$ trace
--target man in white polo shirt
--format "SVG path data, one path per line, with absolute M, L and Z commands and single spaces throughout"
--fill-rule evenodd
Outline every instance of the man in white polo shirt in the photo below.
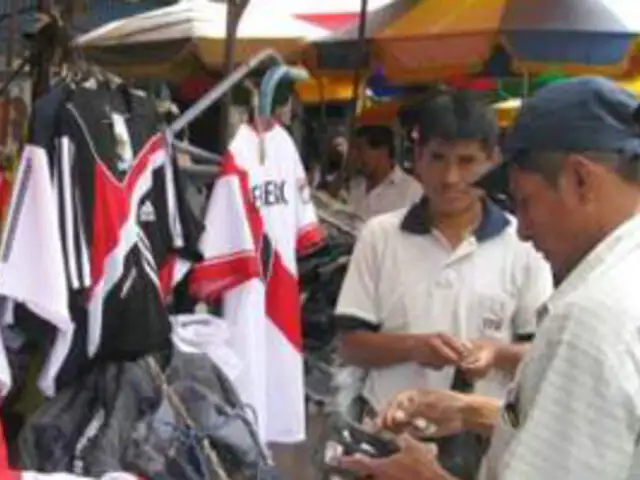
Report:
M 530 245 L 517 239 L 515 220 L 485 198 L 471 183 L 481 171 L 494 163 L 498 128 L 491 110 L 465 93 L 444 93 L 425 104 L 419 131 L 419 157 L 415 167 L 424 189 L 424 198 L 409 208 L 376 217 L 366 224 L 358 239 L 336 308 L 337 325 L 341 330 L 341 354 L 348 363 L 365 368 L 368 372 L 363 394 L 375 411 L 381 409 L 399 392 L 411 388 L 447 389 L 451 387 L 456 366 L 462 368 L 470 379 L 476 379 L 476 391 L 499 398 L 503 396 L 525 345 L 533 336 L 535 329 L 535 310 L 549 295 L 552 289 L 551 275 L 547 264 Z
M 365 125 L 359 127 L 355 134 L 354 143 L 349 154 L 355 163 L 359 174 L 350 182 L 347 197 L 347 202 L 361 218 L 366 220 L 378 215 L 406 207 L 412 204 L 422 196 L 422 189 L 419 182 L 400 168 L 395 161 L 395 153 L 394 134 L 390 127 L 383 125 Z
M 522 236 L 531 240 L 550 262 L 559 287 L 538 313 L 539 329 L 534 343 L 522 363 L 505 404 L 482 396 L 418 391 L 401 394 L 382 418 L 383 426 L 396 428 L 419 416 L 448 431 L 465 428 L 492 434 L 492 444 L 484 466 L 484 480 L 640 480 L 640 297 L 636 280 L 640 274 L 640 108 L 634 96 L 603 77 L 582 77 L 545 87 L 525 103 L 508 141 L 504 165 L 489 177 L 507 177 Z M 433 451 L 405 437 L 402 452 L 385 460 L 351 459 L 346 465 L 375 479 L 452 480 L 452 476 L 437 465 Z

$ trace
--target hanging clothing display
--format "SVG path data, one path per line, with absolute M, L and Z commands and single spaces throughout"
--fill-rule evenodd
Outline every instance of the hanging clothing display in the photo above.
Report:
M 175 348 L 170 357 L 163 355 L 148 356 L 133 362 L 114 363 L 102 366 L 63 390 L 30 418 L 21 433 L 19 441 L 21 467 L 45 472 L 66 471 L 98 478 L 107 472 L 120 470 L 133 471 L 148 479 L 212 480 L 220 478 L 213 470 L 207 452 L 208 445 L 226 454 L 219 459 L 231 478 L 262 478 L 259 473 L 269 470 L 268 459 L 259 442 L 252 424 L 250 410 L 243 406 L 232 385 L 222 371 L 204 354 L 190 354 Z
M 201 226 L 184 201 L 177 169 L 164 138 L 153 103 L 145 95 L 106 81 L 89 80 L 83 83 L 63 82 L 35 103 L 31 133 L 22 155 L 0 252 L 0 295 L 5 301 L 3 325 L 11 329 L 14 338 L 11 348 L 20 347 L 20 338 L 46 337 L 53 326 L 55 330 L 38 385 L 49 396 L 60 386 L 71 382 L 87 369 L 90 361 L 116 361 L 129 360 L 169 348 L 171 327 L 164 301 L 178 277 L 178 256 L 189 262 L 199 259 L 197 245 Z M 39 321 L 25 327 L 11 315 L 13 302 L 23 304 Z M 0 382 L 6 387 L 10 384 L 0 356 Z
M 191 290 L 198 298 L 213 300 L 222 295 L 224 318 L 231 328 L 230 344 L 244 365 L 234 381 L 243 401 L 255 407 L 261 439 L 266 442 L 293 443 L 305 440 L 305 416 L 301 324 L 296 255 L 310 252 L 324 242 L 324 234 L 318 223 L 304 169 L 293 139 L 283 127 L 273 123 L 260 134 L 253 126 L 245 124 L 240 126 L 231 143 L 209 201 L 205 221 L 205 231 L 199 245 L 205 260 L 196 266 L 191 274 Z

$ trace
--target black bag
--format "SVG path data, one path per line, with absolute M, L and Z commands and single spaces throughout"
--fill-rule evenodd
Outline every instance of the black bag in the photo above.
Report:
M 456 435 L 434 439 L 434 443 L 438 446 L 438 459 L 441 466 L 447 471 L 460 480 L 476 480 L 487 445 L 486 438 L 471 432 L 464 432 Z
M 476 480 L 483 459 L 488 447 L 488 438 L 472 432 L 465 431 L 459 434 L 445 437 L 434 438 L 428 441 L 436 444 L 438 448 L 438 459 L 441 466 L 452 475 L 461 480 Z M 451 390 L 463 393 L 471 393 L 473 390 L 473 385 L 458 368 L 456 370 Z

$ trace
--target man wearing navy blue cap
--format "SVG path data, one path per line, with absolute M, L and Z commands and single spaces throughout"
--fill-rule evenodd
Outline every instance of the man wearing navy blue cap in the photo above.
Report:
M 398 430 L 408 425 L 432 423 L 438 434 L 468 429 L 492 435 L 492 446 L 485 460 L 482 477 L 487 480 L 605 480 L 640 479 L 640 297 L 635 280 L 640 273 L 640 134 L 638 126 L 638 103 L 633 96 L 608 80 L 596 77 L 583 77 L 548 86 L 527 101 L 507 141 L 504 163 L 481 179 L 481 185 L 506 180 L 521 234 L 542 252 L 553 267 L 557 289 L 538 313 L 539 332 L 517 375 L 504 404 L 482 397 L 451 392 L 412 391 L 399 395 L 380 419 L 382 426 Z M 350 458 L 344 464 L 375 479 L 445 480 L 453 478 L 438 465 L 434 450 L 404 436 L 401 453 L 386 459 Z

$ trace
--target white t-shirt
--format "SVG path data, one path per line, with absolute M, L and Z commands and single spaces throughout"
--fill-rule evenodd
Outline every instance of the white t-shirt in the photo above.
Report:
M 640 215 L 620 227 L 594 249 L 563 282 L 549 300 L 539 311 L 540 329 L 531 350 L 522 363 L 493 437 L 490 450 L 485 460 L 483 478 L 487 480 L 549 480 L 553 479 L 582 480 L 640 480 L 640 297 L 636 281 L 640 271 Z
M 347 198 L 347 202 L 361 218 L 366 220 L 381 214 L 408 207 L 420 199 L 423 194 L 423 188 L 417 180 L 403 171 L 400 167 L 396 166 L 384 181 L 367 193 L 366 181 L 360 177 L 354 179 L 350 184 Z
M 425 224 L 423 201 L 410 208 L 379 216 L 369 221 L 363 229 L 357 242 L 336 308 L 337 316 L 355 317 L 374 329 L 394 333 L 414 333 L 447 332 L 462 340 L 490 338 L 509 343 L 519 336 L 532 335 L 535 329 L 535 310 L 552 292 L 552 277 L 548 265 L 530 244 L 522 242 L 517 236 L 515 221 L 492 203 L 486 203 L 483 221 L 477 231 L 452 252 L 439 233 Z M 450 389 L 455 371 L 451 366 L 438 371 L 407 363 L 369 371 L 364 394 L 375 408 L 380 408 L 399 392 L 412 388 Z M 510 380 L 505 373 L 494 371 L 476 384 L 476 392 L 499 398 L 503 396 Z

